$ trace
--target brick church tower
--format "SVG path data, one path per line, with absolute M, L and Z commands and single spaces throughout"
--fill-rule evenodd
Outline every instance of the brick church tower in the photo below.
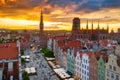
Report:
M 47 34 L 45 34 L 44 29 L 43 14 L 41 10 L 40 22 L 39 26 L 40 30 L 39 41 L 40 48 L 47 48 Z
M 74 39 L 72 40 L 78 39 L 78 34 L 80 31 L 80 19 L 76 17 L 76 18 L 73 19 L 72 34 L 70 39 Z

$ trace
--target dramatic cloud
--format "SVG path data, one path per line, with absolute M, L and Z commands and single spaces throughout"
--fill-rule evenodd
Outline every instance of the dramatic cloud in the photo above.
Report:
M 39 21 L 40 14 L 41 8 L 44 14 L 44 21 L 51 22 L 60 22 L 65 23 L 68 25 L 57 24 L 57 26 L 59 26 L 59 28 L 57 27 L 55 28 L 59 29 L 61 28 L 60 27 L 61 25 L 63 30 L 63 26 L 72 27 L 69 25 L 74 17 L 80 17 L 82 21 L 80 22 L 85 23 L 86 23 L 87 18 L 89 20 L 94 19 L 94 21 L 98 21 L 99 18 L 103 23 L 104 23 L 108 22 L 112 24 L 113 22 L 115 23 L 119 23 L 120 21 L 120 0 L 0 0 L 0 18 L 10 18 L 14 20 L 16 19 L 25 20 L 35 21 Z M 55 24 L 54 26 L 56 26 Z

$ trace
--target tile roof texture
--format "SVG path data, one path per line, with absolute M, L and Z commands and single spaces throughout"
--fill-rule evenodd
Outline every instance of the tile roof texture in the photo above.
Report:
M 17 47 L 17 44 L 14 42 L 10 43 L 0 43 L 0 48 L 7 47 Z
M 5 48 L 0 48 L 0 60 L 3 59 L 9 60 L 10 59 L 17 59 L 18 57 L 18 48 L 16 47 L 9 47 Z

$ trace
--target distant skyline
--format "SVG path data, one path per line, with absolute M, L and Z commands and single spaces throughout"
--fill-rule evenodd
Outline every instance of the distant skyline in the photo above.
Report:
M 72 19 L 75 17 L 79 17 L 81 20 L 81 26 L 82 28 L 86 28 L 87 19 L 89 22 L 89 29 L 91 29 L 91 22 L 93 19 L 94 25 L 94 29 L 97 28 L 98 22 L 99 20 L 100 24 L 100 28 L 102 29 L 102 28 L 106 29 L 107 28 L 107 24 L 109 24 L 110 28 L 111 31 L 112 27 L 115 32 L 116 32 L 119 27 L 120 29 L 120 0 L 0 0 L 0 28 L 17 29 L 39 29 L 40 13 L 41 9 L 43 10 L 43 14 L 44 24 L 45 30 L 71 30 L 72 26 Z

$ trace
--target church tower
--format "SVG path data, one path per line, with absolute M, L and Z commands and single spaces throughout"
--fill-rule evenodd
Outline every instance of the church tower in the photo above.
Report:
M 40 30 L 39 39 L 39 44 L 40 48 L 47 48 L 47 34 L 45 34 L 44 29 L 43 14 L 41 9 L 41 13 L 39 26 Z
M 107 24 L 107 31 L 109 34 L 109 24 Z
M 88 19 L 87 21 L 86 27 L 87 33 L 88 35 Z
M 73 20 L 73 24 L 72 31 L 74 31 L 77 32 L 75 31 L 79 32 L 80 30 L 80 19 L 78 18 L 74 18 Z
M 41 11 L 40 22 L 39 26 L 40 30 L 40 33 L 43 33 L 44 29 L 43 16 L 42 9 Z
M 98 20 L 98 35 L 100 33 L 100 29 L 99 22 Z
M 93 31 L 93 19 L 92 21 L 92 33 Z
M 88 30 L 88 21 L 87 19 L 86 29 Z
M 80 31 L 80 19 L 77 17 L 73 19 L 72 34 L 70 39 L 74 39 L 72 40 L 78 39 L 78 35 Z

